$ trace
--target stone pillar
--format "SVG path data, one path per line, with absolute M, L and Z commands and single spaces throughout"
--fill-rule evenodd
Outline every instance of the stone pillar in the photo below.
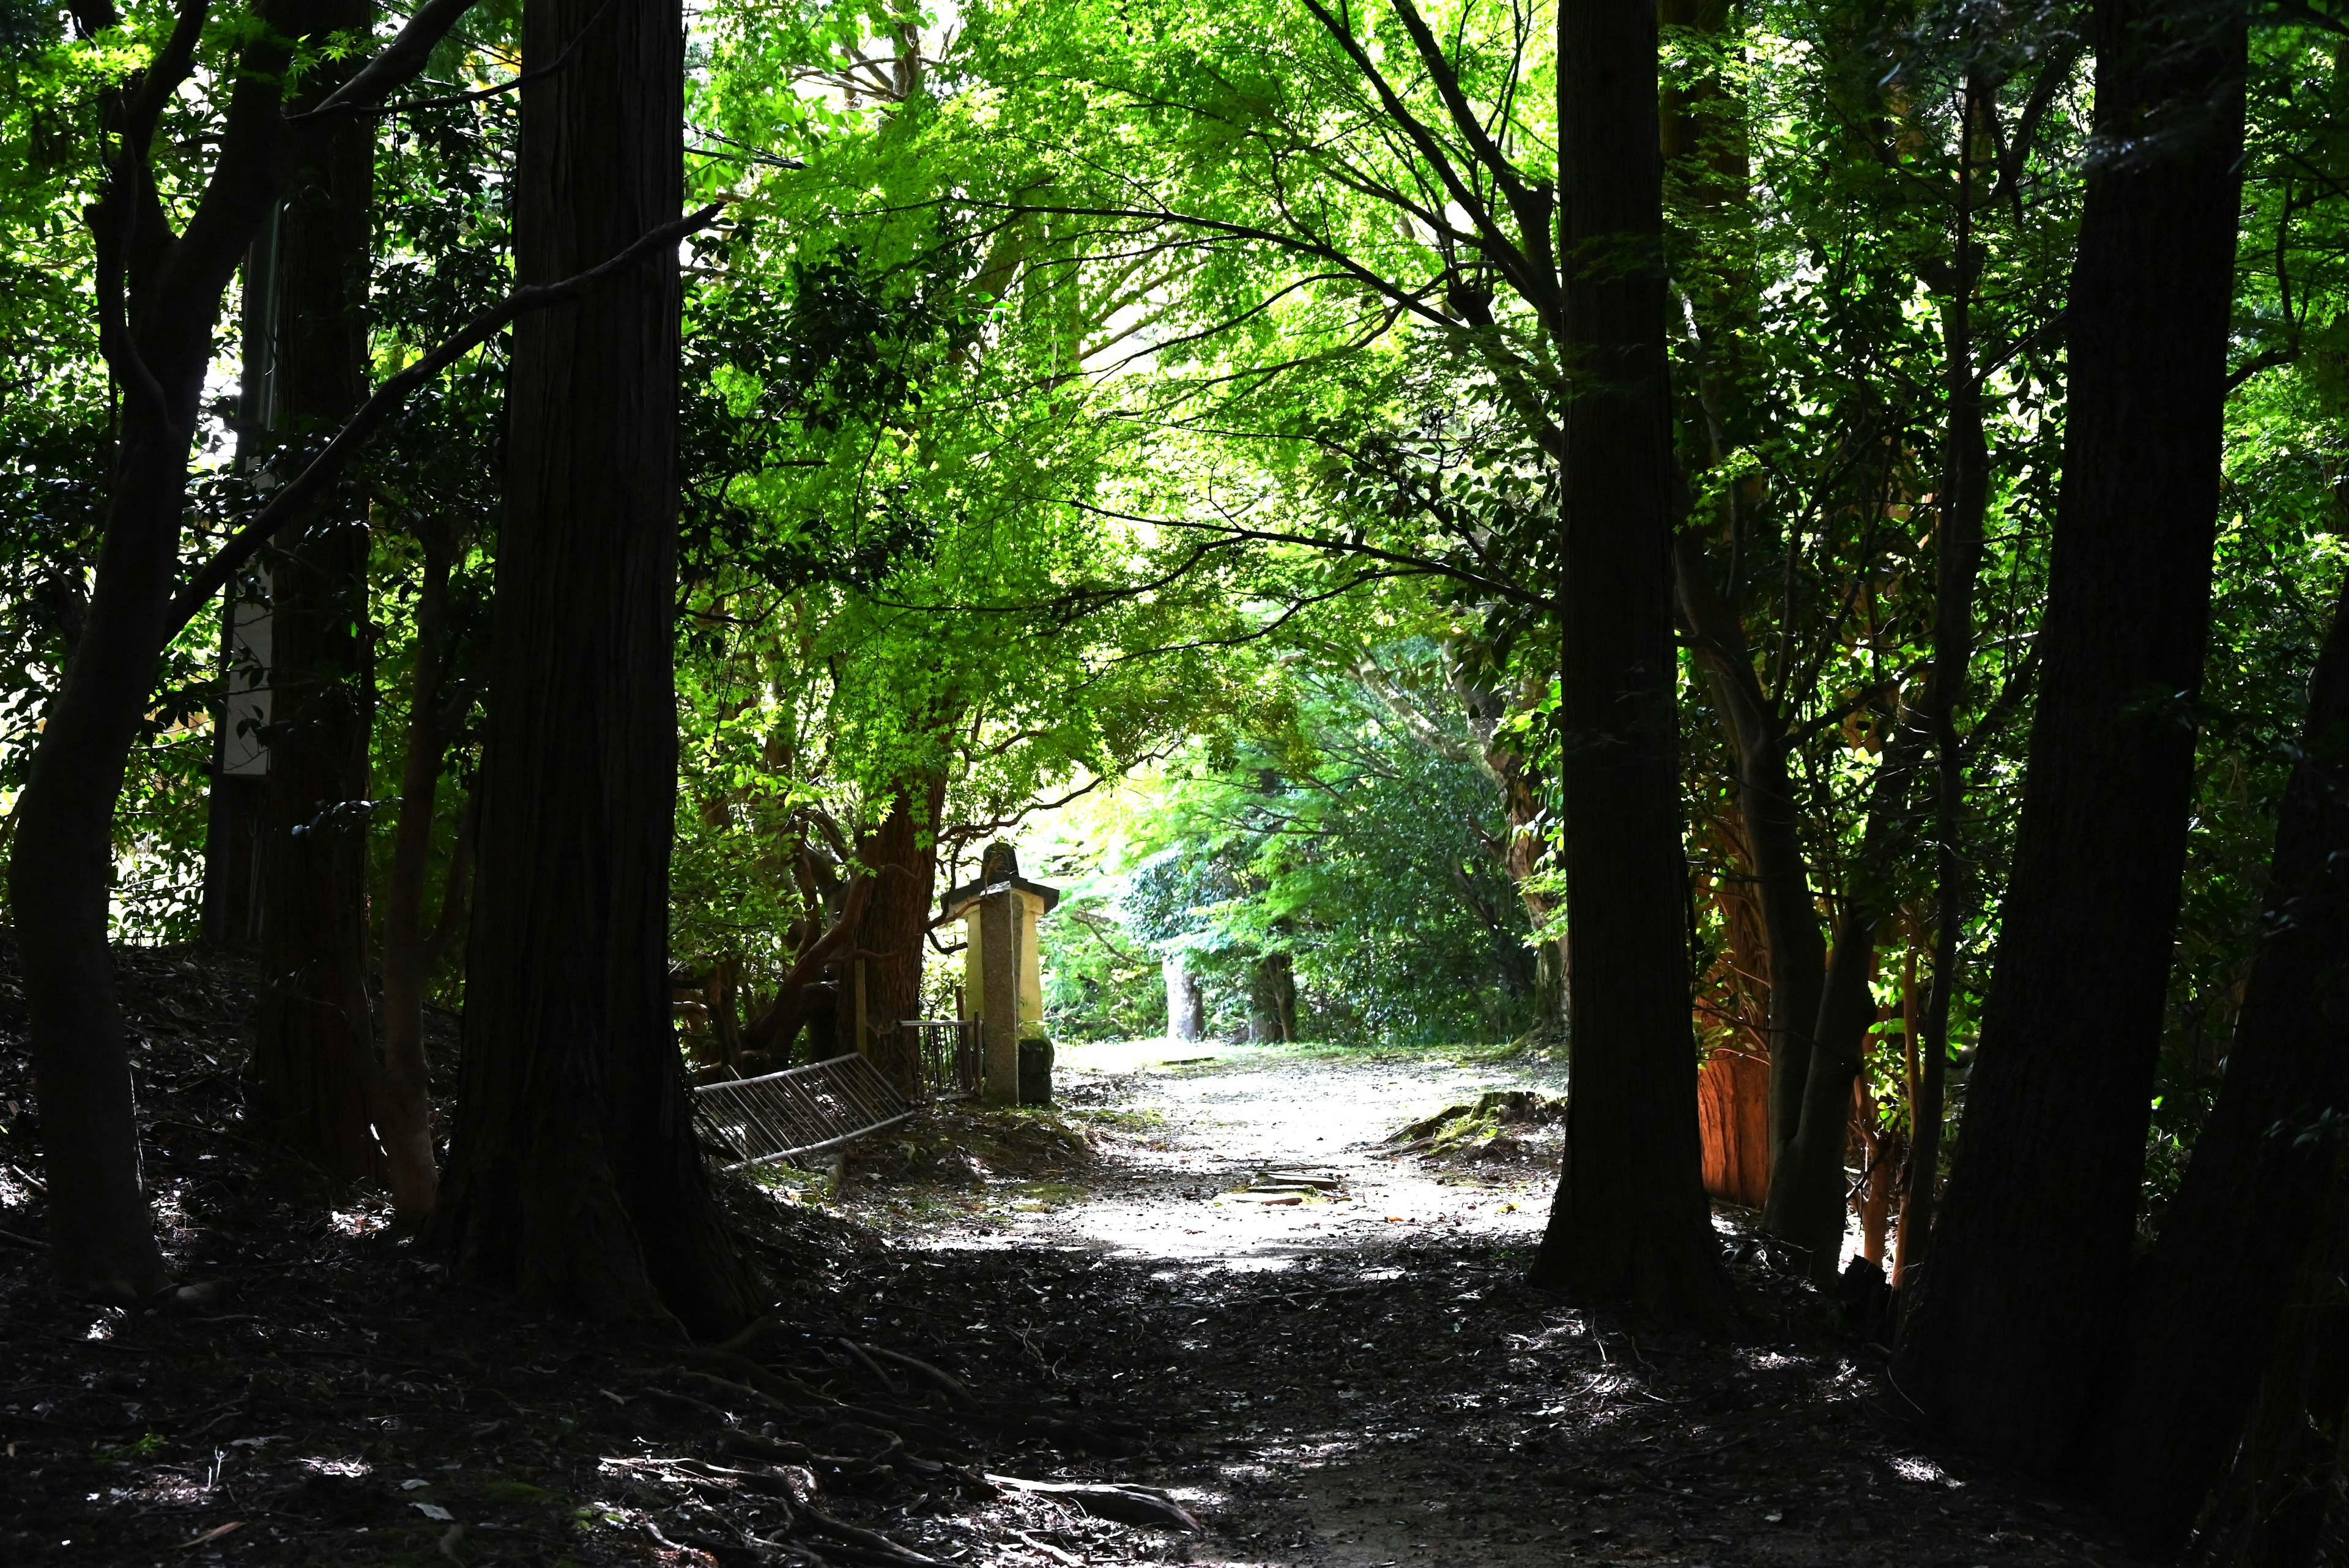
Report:
M 1018 1058 L 1019 972 L 1017 938 L 1020 923 L 1015 895 L 1008 888 L 980 898 L 974 920 L 978 990 L 973 1004 L 979 1021 L 983 1067 L 983 1100 L 989 1104 L 1015 1105 L 1019 1099 Z

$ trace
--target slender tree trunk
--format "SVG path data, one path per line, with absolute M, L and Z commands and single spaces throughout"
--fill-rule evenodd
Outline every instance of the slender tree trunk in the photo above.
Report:
M 2349 1023 L 2339 1000 L 2349 973 L 2349 594 L 2344 594 L 2315 671 L 2302 752 L 2280 812 L 2266 929 L 2246 987 L 2220 1092 L 2153 1251 L 2136 1274 L 2109 1396 L 2101 1401 L 2079 1457 L 2083 1472 L 2107 1511 L 2139 1550 L 2162 1560 L 2176 1554 L 2238 1436 L 2334 1173 L 2336 1148 L 2323 1118 L 2349 1110 Z
M 47 720 L 18 807 L 9 886 L 24 972 L 51 1215 L 50 1238 L 59 1283 L 72 1294 L 133 1302 L 162 1287 L 166 1274 L 143 1188 L 127 1033 L 116 997 L 107 928 L 113 865 L 112 815 L 157 667 L 161 612 L 173 580 L 186 467 L 202 368 L 201 361 L 181 367 L 167 418 L 126 404 L 104 535 L 87 621 Z
M 191 47 L 103 99 L 113 144 L 105 192 L 86 213 L 97 244 L 99 343 L 124 396 L 102 540 L 85 623 L 45 722 L 17 807 L 8 888 L 24 971 L 52 1218 L 53 1260 L 61 1286 L 74 1294 L 133 1301 L 160 1287 L 166 1273 L 142 1189 L 133 1084 L 108 942 L 114 808 L 150 700 L 174 582 L 191 446 L 225 287 L 274 200 L 273 161 L 281 129 L 278 87 L 285 51 L 265 39 L 243 50 L 202 216 L 186 235 L 172 234 L 148 161 L 163 96 L 191 69 Z
M 368 981 L 367 807 L 372 692 L 367 596 L 369 532 L 361 504 L 328 496 L 279 536 L 271 580 L 269 763 L 264 832 L 263 987 L 252 1065 L 265 1123 L 274 1134 L 343 1178 L 383 1179 L 386 1160 L 376 1132 L 374 1007 Z M 278 429 L 300 448 L 332 433 L 356 410 L 369 391 L 367 317 L 375 119 L 354 115 L 309 146 L 313 156 L 293 172 L 280 224 L 274 294 L 274 400 Z M 372 27 L 374 0 L 330 0 L 313 8 L 310 41 Z M 321 100 L 357 69 L 356 57 L 305 73 L 296 112 Z
M 1653 5 L 1565 0 L 1558 20 L 1560 172 L 1566 271 L 1566 331 L 1578 386 L 1565 410 L 1562 720 L 1571 978 L 1572 1085 L 1562 1179 L 1533 1272 L 1535 1280 L 1682 1317 L 1712 1318 L 1726 1311 L 1725 1282 L 1702 1185 L 1679 791 L 1671 569 L 1673 484 L 1665 349 L 1656 15 Z
M 1912 920 L 1908 947 L 1904 953 L 1902 987 L 1904 1078 L 1904 1097 L 1909 1110 L 1909 1134 L 1904 1145 L 1903 1162 L 1897 1179 L 1900 1189 L 1899 1226 L 1895 1235 L 1889 1278 L 1893 1289 L 1899 1290 L 1915 1256 L 1920 1233 L 1915 1205 L 1916 1171 L 1921 1133 L 1922 1081 L 1919 1041 L 1922 1017 L 1918 985 L 1915 941 L 1917 935 Z
M 1936 522 L 1937 545 L 1933 660 L 1924 715 L 1935 757 L 1935 882 L 1934 949 L 1927 1005 L 1909 1041 L 1916 1068 L 1910 1093 L 1910 1148 L 1894 1278 L 1904 1290 L 1925 1262 L 1938 1203 L 1950 1021 L 1967 902 L 1967 864 L 1961 849 L 1965 793 L 1964 762 L 1955 723 L 1969 680 L 1973 638 L 1973 601 L 1982 555 L 1982 531 L 1988 495 L 1988 462 L 1981 387 L 1973 361 L 1971 305 L 1977 262 L 1974 223 L 1977 160 L 1971 132 L 1962 145 L 1953 234 L 1952 292 L 1943 312 L 1947 421 Z M 1961 115 L 1970 128 L 1981 120 L 1992 96 L 1980 76 L 1968 76 Z
M 1529 888 L 1529 879 L 1546 867 L 1548 857 L 1548 814 L 1541 797 L 1538 777 L 1502 727 L 1511 706 L 1483 675 L 1490 649 L 1465 638 L 1446 640 L 1444 665 L 1448 682 L 1463 704 L 1483 771 L 1500 791 L 1509 835 L 1499 857 L 1535 929 L 1548 922 L 1557 905 L 1554 895 Z M 1557 1035 L 1563 1029 L 1568 966 L 1564 941 L 1553 940 L 1536 941 L 1534 992 L 1537 1033 L 1545 1037 Z M 1541 701 L 1547 674 L 1528 674 L 1516 698 L 1518 712 L 1530 711 Z
M 1677 608 L 1736 762 L 1737 801 L 1768 954 L 1771 1164 L 1774 1188 L 1802 1122 L 1804 1099 L 1826 982 L 1827 952 L 1800 836 L 1800 824 L 1788 763 L 1794 744 L 1782 714 L 1763 689 L 1743 625 L 1725 595 L 1716 587 L 1702 544 L 1683 531 L 1674 542 L 1674 575 Z
M 875 879 L 857 946 L 865 950 L 867 1013 L 875 1038 L 859 1046 L 874 1054 L 882 1072 L 909 1098 L 921 1091 L 922 1066 L 916 1040 L 895 1026 L 920 1015 L 920 985 L 934 898 L 936 835 L 945 798 L 946 778 L 942 770 L 910 782 L 899 790 L 883 821 L 859 846 L 857 857 Z
M 2042 687 L 1998 958 L 1950 1187 L 1896 1366 L 1899 1386 L 1952 1437 L 2042 1472 L 2065 1462 L 2078 1430 L 2099 1345 L 2119 1310 L 2137 1213 L 2152 1077 L 2179 893 L 2219 486 L 2227 333 L 2233 289 L 2245 38 L 2243 15 L 2177 0 L 2099 0 L 2095 120 L 2107 157 L 2091 167 L 2068 313 L 2070 390 L 2064 471 L 2042 639 Z
M 691 1126 L 689 1095 L 671 1019 L 667 974 L 668 869 L 676 794 L 673 618 L 679 297 L 675 254 L 664 251 L 564 306 L 519 322 L 511 376 L 507 504 L 496 573 L 493 646 L 458 1126 L 434 1226 L 462 1274 L 543 1306 L 606 1320 L 674 1318 L 696 1334 L 730 1332 L 755 1312 L 757 1286 L 723 1230 Z M 549 283 L 598 264 L 678 215 L 681 194 L 682 21 L 677 0 L 526 0 L 525 64 L 566 63 L 523 88 L 514 254 L 523 283 Z
M 447 735 L 440 720 L 451 643 L 449 598 L 452 548 L 447 540 L 423 537 L 424 571 L 416 606 L 416 632 L 409 711 L 390 866 L 385 887 L 382 947 L 382 1058 L 378 1116 L 388 1184 L 401 1229 L 417 1231 L 429 1220 L 437 1199 L 438 1173 L 429 1110 L 429 1074 L 423 1039 L 423 1002 L 432 969 L 453 933 L 465 897 L 472 836 L 471 820 L 462 825 L 437 929 L 427 929 L 423 904 Z

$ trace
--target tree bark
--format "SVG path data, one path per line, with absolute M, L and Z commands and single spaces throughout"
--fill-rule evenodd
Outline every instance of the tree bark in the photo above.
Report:
M 409 714 L 389 871 L 385 885 L 382 948 L 382 1051 L 378 1123 L 398 1222 L 404 1231 L 420 1231 L 437 1202 L 438 1175 L 429 1109 L 429 1074 L 423 1039 L 424 994 L 434 965 L 453 939 L 467 895 L 473 834 L 470 810 L 460 830 L 437 925 L 427 929 L 423 904 L 447 740 L 441 711 L 452 642 L 449 598 L 453 542 L 423 535 L 424 567 L 418 597 Z
M 369 533 L 360 504 L 330 493 L 278 536 L 271 580 L 271 718 L 264 827 L 263 984 L 252 1064 L 264 1123 L 273 1134 L 341 1178 L 381 1180 L 386 1168 L 369 1089 L 376 1081 L 374 1001 L 368 985 L 367 807 L 372 692 L 367 596 Z M 276 429 L 300 448 L 332 434 L 361 405 L 369 391 L 367 317 L 374 138 L 373 117 L 351 115 L 307 146 L 309 155 L 292 174 L 279 225 L 272 327 Z M 372 28 L 374 0 L 328 0 L 313 7 L 307 40 Z M 348 57 L 305 73 L 295 112 L 313 109 L 357 71 L 359 60 Z
M 723 1231 L 691 1124 L 689 1094 L 669 1012 L 667 875 L 677 790 L 673 634 L 679 296 L 675 250 L 665 247 L 563 306 L 518 322 L 510 379 L 506 515 L 501 534 L 459 1120 L 434 1230 L 463 1275 L 543 1307 L 608 1320 L 674 1320 L 697 1335 L 730 1332 L 755 1313 L 758 1287 Z M 682 18 L 676 0 L 527 0 L 524 63 L 566 62 L 523 87 L 514 254 L 523 284 L 548 284 L 595 265 L 677 217 L 681 195 Z
M 1563 1173 L 1533 1273 L 1536 1282 L 1631 1303 L 1661 1315 L 1712 1320 L 1726 1311 L 1725 1281 L 1702 1184 L 1679 790 L 1671 614 L 1672 476 L 1665 347 L 1656 15 L 1653 5 L 1565 0 L 1558 21 L 1561 227 L 1566 247 L 1565 331 L 1578 383 L 1565 410 L 1563 468 L 1562 716 L 1570 970 L 1571 1090 Z
M 2043 1473 L 2066 1461 L 2084 1413 L 2097 1347 L 2119 1309 L 2137 1212 L 2154 1065 L 2178 898 L 2208 611 L 2242 143 L 2243 15 L 2176 0 L 2099 0 L 2095 119 L 2104 156 L 2091 167 L 2068 310 L 2070 386 L 2065 462 L 2041 640 L 2042 686 L 1998 958 L 1950 1188 L 1895 1369 L 1901 1390 L 1956 1439 Z
M 2106 1511 L 2140 1552 L 2166 1561 L 2182 1545 L 2242 1426 L 2335 1168 L 2337 1150 L 2320 1118 L 2349 1108 L 2349 1022 L 2341 990 L 2349 973 L 2349 593 L 2344 593 L 2315 671 L 2302 746 L 2280 812 L 2266 929 L 2246 986 L 2220 1092 L 2153 1251 L 2133 1278 L 2121 1350 L 2079 1457 L 2083 1474 Z
M 108 942 L 113 811 L 152 688 L 176 573 L 188 461 L 222 301 L 239 258 L 274 200 L 268 162 L 277 143 L 283 47 L 258 41 L 243 51 L 214 176 L 188 234 L 173 234 L 149 168 L 150 144 L 163 102 L 191 69 L 197 18 L 185 19 L 142 78 L 106 94 L 109 129 L 119 134 L 104 193 L 88 213 L 98 246 L 100 348 L 124 393 L 102 540 L 86 621 L 47 714 L 19 803 L 8 885 L 24 970 L 51 1214 L 52 1261 L 67 1293 L 109 1300 L 134 1301 L 161 1287 L 166 1273 L 142 1189 L 133 1084 Z
M 1701 544 L 1684 531 L 1674 541 L 1674 597 L 1694 655 L 1736 761 L 1737 801 L 1768 953 L 1771 1162 L 1774 1186 L 1801 1126 L 1805 1093 L 1826 981 L 1827 951 L 1800 836 L 1800 823 L 1788 762 L 1794 745 L 1783 715 L 1763 687 L 1742 621 L 1728 598 L 1716 587 Z
M 942 769 L 905 784 L 894 797 L 888 813 L 858 847 L 857 857 L 874 879 L 858 946 L 866 950 L 867 1015 L 875 1038 L 859 1044 L 901 1093 L 911 1098 L 922 1093 L 922 1068 L 916 1039 L 895 1026 L 921 1015 L 921 981 L 936 880 L 936 836 L 945 800 L 946 778 Z

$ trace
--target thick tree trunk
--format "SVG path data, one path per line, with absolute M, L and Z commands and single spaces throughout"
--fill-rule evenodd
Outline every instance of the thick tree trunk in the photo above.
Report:
M 1162 970 L 1166 993 L 1168 1015 L 1167 1039 L 1181 1042 L 1196 1042 L 1206 1036 L 1206 1002 L 1204 987 L 1198 976 L 1190 971 L 1182 955 L 1178 954 L 1162 960 Z
M 2101 1401 L 2080 1456 L 2082 1472 L 2110 1514 L 2140 1551 L 2164 1560 L 2178 1552 L 2239 1435 L 2334 1170 L 2336 1151 L 2320 1119 L 2349 1107 L 2349 1022 L 2338 1002 L 2349 968 L 2349 594 L 2344 594 L 2314 675 L 2302 753 L 2280 812 L 2266 930 L 2247 983 L 2219 1098 L 2195 1145 L 2186 1178 L 2166 1217 L 2158 1242 L 2133 1279 L 2126 1326 L 2108 1396 Z
M 382 1179 L 386 1158 L 378 1142 L 374 1007 L 368 981 L 367 794 L 372 695 L 367 597 L 369 535 L 362 505 L 328 497 L 279 536 L 271 579 L 269 685 L 273 702 L 264 834 L 263 986 L 252 1064 L 264 1123 L 272 1133 L 343 1178 Z M 311 146 L 312 157 L 292 173 L 279 225 L 272 325 L 276 428 L 299 450 L 333 433 L 357 408 L 369 391 L 367 317 L 375 119 L 353 115 Z M 310 40 L 372 26 L 374 0 L 334 0 L 314 8 Z M 314 106 L 356 71 L 355 57 L 306 73 L 296 109 Z
M 1292 956 L 1284 950 L 1260 956 L 1250 968 L 1248 1007 L 1250 1034 L 1256 1042 L 1287 1044 L 1297 1040 L 1296 986 Z
M 691 1124 L 689 1096 L 670 1015 L 667 973 L 668 868 L 676 793 L 673 621 L 679 296 L 674 252 L 664 250 L 564 306 L 519 322 L 511 376 L 507 511 L 501 535 L 459 1122 L 434 1229 L 464 1275 L 538 1305 L 607 1320 L 673 1317 L 697 1334 L 731 1331 L 756 1311 L 757 1285 L 724 1233 Z M 525 64 L 566 63 L 523 86 L 514 253 L 523 284 L 549 284 L 602 262 L 678 214 L 681 192 L 682 29 L 677 0 L 527 0 Z
M 2099 0 L 2095 120 L 2111 158 L 2091 168 L 2067 317 L 2071 379 L 2064 469 L 2042 636 L 2042 686 L 1998 958 L 1949 1190 L 1897 1363 L 1898 1386 L 1958 1439 L 2044 1472 L 2069 1457 L 2101 1342 L 2120 1306 L 2139 1195 L 2151 1085 L 2178 903 L 2208 611 L 2241 147 L 2244 16 L 2177 0 Z
M 916 1037 L 895 1026 L 921 1015 L 920 984 L 934 900 L 936 835 L 945 798 L 946 780 L 942 771 L 908 784 L 894 798 L 888 814 L 858 847 L 857 857 L 874 879 L 857 946 L 866 952 L 866 1011 L 874 1040 L 859 1043 L 899 1091 L 910 1097 L 922 1092 L 922 1066 Z
M 1656 16 L 1653 5 L 1565 0 L 1558 21 L 1560 164 L 1567 277 L 1565 329 L 1578 385 L 1565 410 L 1562 720 L 1569 924 L 1571 1087 L 1564 1168 L 1533 1277 L 1676 1317 L 1712 1318 L 1725 1311 L 1725 1283 L 1702 1182 L 1685 909 L 1685 868 L 1679 801 L 1671 578 L 1672 476 L 1665 349 Z

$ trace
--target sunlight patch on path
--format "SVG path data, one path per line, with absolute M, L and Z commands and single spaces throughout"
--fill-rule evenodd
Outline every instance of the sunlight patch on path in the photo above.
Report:
M 1376 1250 L 1433 1234 L 1537 1241 L 1555 1173 L 1516 1166 L 1446 1172 L 1385 1157 L 1387 1135 L 1410 1121 L 1491 1088 L 1537 1087 L 1557 1093 L 1559 1070 L 1393 1058 L 1366 1060 L 1220 1044 L 1152 1041 L 1062 1046 L 1057 1069 L 1061 1091 L 1073 1096 L 1119 1085 L 1133 1090 L 1119 1105 L 1159 1118 L 1148 1136 L 1120 1138 L 1112 1156 L 1123 1178 L 1099 1193 L 980 1227 L 956 1226 L 932 1238 L 934 1246 L 1058 1246 L 1240 1271 L 1276 1271 L 1317 1251 Z M 1303 1186 L 1278 1174 L 1330 1174 L 1339 1185 L 1322 1191 L 1241 1194 L 1254 1178 L 1273 1188 Z

